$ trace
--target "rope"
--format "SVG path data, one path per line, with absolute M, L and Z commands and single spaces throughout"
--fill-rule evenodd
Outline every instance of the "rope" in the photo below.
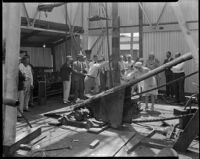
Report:
M 196 74 L 200 72 L 199 71 L 195 71 L 197 72 L 194 72 L 190 74 L 183 77 L 181 77 L 175 80 L 169 82 L 158 87 L 156 87 L 152 89 L 141 92 L 133 95 L 134 96 L 140 95 L 154 90 L 161 88 L 167 85 L 169 85 L 178 81 L 182 79 L 184 79 Z
M 193 113 L 189 114 L 187 114 L 173 117 L 165 118 L 150 119 L 138 120 L 132 120 L 132 123 L 136 123 L 149 122 L 155 122 L 169 120 L 178 119 L 190 116 L 193 116 L 195 114 Z

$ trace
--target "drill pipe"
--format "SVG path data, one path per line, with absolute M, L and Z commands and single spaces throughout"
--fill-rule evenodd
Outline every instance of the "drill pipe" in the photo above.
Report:
M 70 105 L 71 109 L 72 110 L 79 107 L 86 106 L 92 102 L 93 102 L 98 99 L 103 98 L 103 97 L 113 93 L 117 92 L 126 88 L 134 85 L 142 81 L 159 73 L 163 71 L 167 68 L 171 67 L 185 61 L 190 60 L 193 58 L 192 55 L 192 53 L 187 53 L 175 59 L 174 60 L 167 63 L 155 69 L 150 71 L 147 73 L 143 75 L 139 78 L 126 83 L 115 87 L 108 90 L 100 93 L 88 99 L 83 101 L 83 102 L 75 104 L 71 106 Z M 56 112 L 56 114 L 61 114 L 67 112 L 65 111 L 59 111 L 61 112 Z M 69 111 L 68 109 L 67 111 Z

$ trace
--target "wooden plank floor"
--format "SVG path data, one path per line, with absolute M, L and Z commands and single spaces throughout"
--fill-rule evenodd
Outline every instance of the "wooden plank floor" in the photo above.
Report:
M 88 156 L 146 156 L 152 156 L 158 153 L 161 150 L 141 145 L 140 145 L 131 153 L 127 155 L 127 142 L 132 138 L 133 142 L 137 138 L 136 133 L 144 135 L 148 135 L 151 130 L 146 127 L 134 124 L 129 125 L 125 125 L 121 130 L 116 130 L 109 128 L 99 134 L 95 134 L 89 133 L 85 129 L 77 128 L 69 126 L 64 126 L 56 127 L 48 125 L 48 122 L 55 122 L 58 120 L 54 119 L 45 117 L 41 114 L 57 111 L 67 110 L 69 107 L 66 108 L 66 104 L 62 104 L 62 97 L 49 98 L 45 106 L 36 106 L 30 109 L 32 112 L 25 112 L 25 114 L 29 120 L 33 127 L 42 127 L 42 135 L 30 142 L 33 143 L 39 139 L 43 136 L 47 137 L 38 143 L 37 143 L 41 148 L 46 149 L 58 148 L 71 145 L 72 149 L 71 150 L 67 149 L 62 150 L 50 151 L 45 153 L 47 157 Z M 141 114 L 137 116 L 137 118 L 144 119 L 149 119 L 157 117 L 168 117 L 173 116 L 173 108 L 181 108 L 177 106 L 162 105 L 156 104 L 154 113 L 146 112 L 141 112 Z M 190 149 L 186 154 L 179 154 L 181 158 L 199 158 L 199 144 L 195 144 L 196 140 L 191 144 Z M 17 122 L 17 134 L 18 134 L 29 129 L 26 123 L 22 120 L 21 122 Z M 162 123 L 160 122 L 153 122 L 149 123 L 142 123 L 142 125 L 150 126 L 154 128 L 159 128 Z M 90 150 L 89 144 L 96 139 L 100 139 L 100 144 L 95 148 Z M 22 154 L 29 156 L 42 156 L 42 153 L 33 154 L 32 152 L 27 153 L 26 151 L 18 151 Z M 165 136 L 160 135 L 156 134 L 152 138 L 164 140 Z M 174 125 L 180 121 L 177 120 L 170 120 L 166 122 Z M 74 139 L 76 142 L 71 141 Z M 128 142 L 129 146 L 131 143 Z M 141 106 L 144 107 L 144 105 Z

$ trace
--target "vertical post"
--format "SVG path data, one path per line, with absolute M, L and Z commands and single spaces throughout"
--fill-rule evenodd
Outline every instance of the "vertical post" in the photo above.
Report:
M 7 19 L 4 19 L 4 21 L 7 21 L 6 32 L 5 41 L 6 39 L 6 47 L 5 68 L 5 79 L 6 81 L 4 97 L 13 99 L 17 100 L 17 92 L 18 68 L 18 61 L 20 46 L 20 29 L 21 21 L 20 12 L 22 4 L 20 3 L 10 3 L 8 4 L 7 5 L 7 11 L 6 13 Z M 16 134 L 16 127 L 17 113 L 17 109 L 13 107 L 11 107 L 5 106 L 4 111 L 4 116 L 3 123 L 4 121 L 3 136 L 3 144 L 8 146 L 14 143 L 15 142 Z
M 108 23 L 108 19 L 106 21 L 106 26 L 107 40 L 108 55 L 109 63 L 109 70 L 110 82 L 110 86 L 112 89 L 113 85 L 112 70 L 110 56 L 111 58 L 110 52 L 109 37 Z M 108 18 L 108 15 L 107 3 L 105 3 L 106 18 Z
M 66 51 L 68 49 L 70 53 L 67 52 L 67 55 L 71 55 L 72 57 L 72 43 L 71 40 L 72 42 L 72 37 L 71 35 L 68 41 L 68 32 L 70 32 L 70 29 L 68 23 L 68 14 L 67 7 L 67 3 L 65 3 L 65 16 L 66 28 L 66 32 L 65 41 Z M 68 44 L 69 43 L 71 44 Z
M 51 47 L 51 52 L 53 59 L 53 72 L 56 72 L 56 62 L 55 57 L 56 59 L 55 54 L 55 48 L 53 47 Z
M 142 58 L 143 56 L 143 13 L 141 8 L 138 3 L 139 17 L 139 57 Z M 141 4 L 142 6 L 142 3 Z
M 89 49 L 88 48 L 88 38 L 89 30 L 88 32 L 89 23 L 88 19 L 89 15 L 89 3 L 83 3 L 83 26 L 82 26 L 84 30 L 83 39 L 81 40 L 83 40 L 82 44 L 83 44 L 82 48 L 85 50 Z
M 120 54 L 120 26 L 119 28 L 120 24 L 120 19 L 118 15 L 118 3 L 112 3 L 112 29 L 113 27 L 112 32 L 112 58 L 113 74 L 113 86 L 116 86 L 120 84 L 120 74 L 118 62 L 119 62 Z
M 130 52 L 133 57 L 133 32 L 131 32 L 130 47 Z

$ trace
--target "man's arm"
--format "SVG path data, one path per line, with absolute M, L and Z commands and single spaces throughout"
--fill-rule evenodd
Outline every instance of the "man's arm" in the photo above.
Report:
M 172 71 L 179 71 L 183 70 L 184 62 L 181 63 L 176 65 L 171 68 Z
M 104 61 L 99 64 L 99 68 L 101 68 L 107 65 L 108 63 L 109 65 L 109 61 Z

